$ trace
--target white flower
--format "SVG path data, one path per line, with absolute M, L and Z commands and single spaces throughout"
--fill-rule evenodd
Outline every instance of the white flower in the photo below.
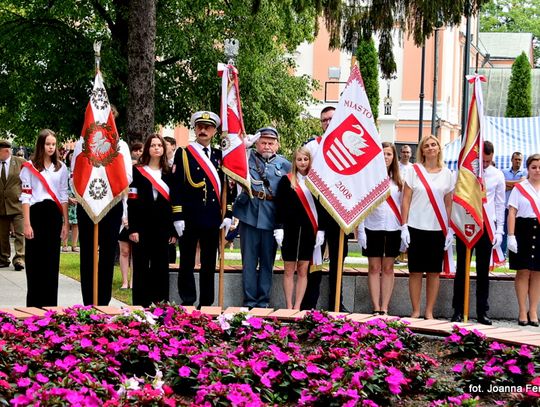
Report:
M 233 319 L 234 315 L 230 313 L 224 313 L 217 317 L 217 320 L 223 330 L 228 330 L 232 327 L 231 326 L 229 322 L 230 321 Z

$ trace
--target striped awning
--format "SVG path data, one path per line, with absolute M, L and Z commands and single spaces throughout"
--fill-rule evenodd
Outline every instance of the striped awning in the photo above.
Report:
M 523 164 L 524 166 L 527 157 L 532 154 L 536 153 L 540 153 L 540 116 L 536 117 L 520 118 L 511 118 L 484 116 L 484 122 L 482 128 L 484 140 L 490 140 L 494 145 L 495 152 L 494 157 L 496 167 L 502 170 L 511 167 L 511 157 L 514 152 L 519 151 L 524 155 Z M 457 170 L 457 162 L 461 146 L 461 139 L 456 139 L 444 147 L 443 157 L 446 164 L 451 170 Z

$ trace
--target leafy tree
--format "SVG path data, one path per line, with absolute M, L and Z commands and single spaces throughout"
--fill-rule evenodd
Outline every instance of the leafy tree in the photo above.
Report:
M 265 124 L 275 124 L 286 137 L 303 138 L 299 131 L 307 131 L 300 118 L 303 106 L 310 101 L 313 84 L 309 78 L 291 76 L 294 64 L 290 56 L 301 42 L 313 40 L 321 15 L 331 34 L 331 47 L 351 50 L 354 46 L 354 32 L 366 36 L 376 31 L 380 37 L 379 55 L 382 74 L 389 76 L 395 69 L 392 48 L 392 31 L 397 27 L 408 31 L 418 45 L 432 33 L 436 23 L 459 24 L 463 14 L 474 14 L 486 0 L 376 0 L 369 2 L 361 0 L 171 0 L 159 2 L 152 0 L 31 0 L 0 0 L 0 107 L 0 130 L 15 134 L 19 141 L 31 144 L 39 127 L 50 127 L 66 138 L 79 135 L 94 71 L 92 44 L 97 39 L 102 41 L 102 69 L 110 100 L 117 105 L 120 114 L 118 125 L 121 132 L 149 134 L 153 129 L 152 123 L 169 124 L 186 123 L 193 110 L 203 108 L 217 110 L 219 102 L 219 81 L 216 75 L 216 63 L 223 60 L 223 39 L 233 37 L 240 40 L 241 50 L 238 60 L 246 125 L 248 132 Z M 142 35 L 153 36 L 153 6 L 156 14 L 155 55 L 150 42 L 143 42 Z M 147 77 L 152 74 L 152 61 L 155 62 L 155 88 Z
M 370 37 L 368 38 L 359 40 L 356 56 L 363 80 L 366 92 L 375 122 L 377 121 L 379 104 L 379 85 L 378 78 L 379 74 L 378 65 L 378 56 L 373 39 Z
M 528 117 L 532 116 L 531 74 L 531 67 L 527 55 L 523 52 L 514 62 L 512 66 L 512 72 L 509 85 L 508 92 L 506 112 L 506 117 Z
M 534 51 L 534 57 L 537 65 L 540 64 L 540 0 L 492 0 L 483 7 L 480 16 L 480 25 L 481 31 L 492 32 L 519 32 L 523 33 L 527 32 L 532 33 L 536 44 Z

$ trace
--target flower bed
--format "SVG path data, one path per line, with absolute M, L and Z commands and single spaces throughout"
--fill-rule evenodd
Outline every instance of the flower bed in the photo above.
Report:
M 477 333 L 457 329 L 445 342 L 414 335 L 402 322 L 377 320 L 364 323 L 332 318 L 321 312 L 309 313 L 304 319 L 289 323 L 252 317 L 244 313 L 222 315 L 214 320 L 198 311 L 188 315 L 181 307 L 162 304 L 145 312 L 137 311 L 114 317 L 99 314 L 91 308 L 77 307 L 69 309 L 62 315 L 51 312 L 45 316 L 19 321 L 0 313 L 0 404 L 19 406 L 35 405 L 118 406 L 138 405 L 247 406 L 288 405 L 318 406 L 435 405 L 480 405 L 483 400 L 497 401 L 481 392 L 489 384 L 526 384 L 535 381 L 539 371 L 538 350 L 528 347 L 514 348 L 487 342 Z M 528 405 L 538 400 L 536 393 L 523 391 L 515 397 L 503 396 L 501 402 Z M 435 343 L 439 347 L 428 354 L 424 350 Z

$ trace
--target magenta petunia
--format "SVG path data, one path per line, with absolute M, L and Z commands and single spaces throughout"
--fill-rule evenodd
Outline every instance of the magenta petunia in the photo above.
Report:
M 294 369 L 291 373 L 291 375 L 294 379 L 299 380 L 303 380 L 307 379 L 308 375 L 305 373 L 301 371 L 295 370 Z
M 189 377 L 191 373 L 191 370 L 186 366 L 182 366 L 178 371 L 180 377 Z

